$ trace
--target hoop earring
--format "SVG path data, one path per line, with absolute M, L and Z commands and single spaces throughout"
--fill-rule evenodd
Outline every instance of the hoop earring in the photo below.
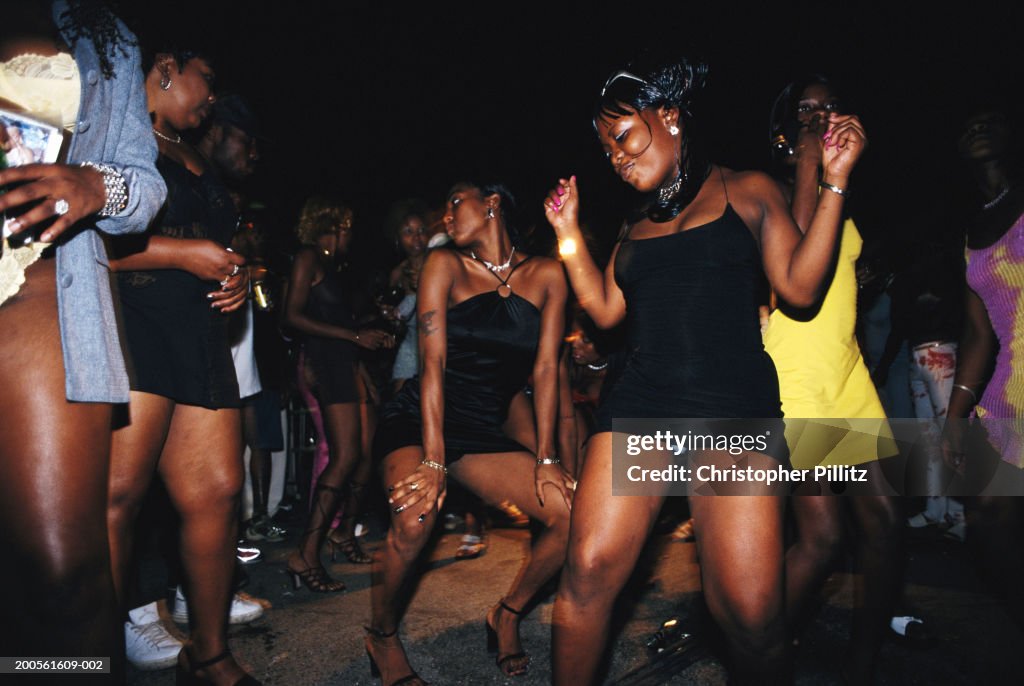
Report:
M 495 215 L 494 213 L 494 209 L 492 207 L 488 207 L 486 215 L 486 218 L 489 220 L 493 219 Z
M 168 74 L 164 73 L 161 77 L 159 84 L 161 90 L 165 91 L 169 90 L 172 82 Z

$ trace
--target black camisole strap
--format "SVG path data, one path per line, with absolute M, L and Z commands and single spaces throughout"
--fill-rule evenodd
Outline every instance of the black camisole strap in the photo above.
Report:
M 721 167 L 719 167 L 720 176 L 722 183 L 726 201 L 727 208 L 730 203 L 727 186 L 724 176 L 724 173 Z

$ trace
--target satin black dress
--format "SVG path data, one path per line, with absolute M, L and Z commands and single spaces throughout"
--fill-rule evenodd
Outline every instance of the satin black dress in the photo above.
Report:
M 541 313 L 531 302 L 513 292 L 506 299 L 494 290 L 472 296 L 447 310 L 447 361 L 444 380 L 444 426 L 445 458 L 448 465 L 467 454 L 499 453 L 526 450 L 523 446 L 506 436 L 502 429 L 512 397 L 525 386 L 534 364 L 540 337 Z M 384 407 L 374 440 L 374 455 L 379 459 L 402 447 L 422 445 L 421 397 L 419 376 L 405 382 L 399 393 Z
M 764 281 L 760 250 L 748 227 L 727 201 L 723 215 L 712 222 L 677 233 L 641 240 L 623 239 L 616 256 L 613 274 L 626 300 L 627 353 L 623 369 L 598 410 L 597 432 L 612 431 L 612 420 L 634 418 L 750 418 L 765 419 L 782 418 L 778 379 L 774 365 L 762 343 L 758 313 Z M 768 453 L 781 461 L 788 461 L 788 450 L 782 440 L 770 442 Z M 782 438 L 781 424 L 772 434 Z

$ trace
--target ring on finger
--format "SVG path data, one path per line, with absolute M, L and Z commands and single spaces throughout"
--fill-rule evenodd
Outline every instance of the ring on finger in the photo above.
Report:
M 413 482 L 410 486 L 410 490 L 414 491 L 418 489 L 419 487 L 419 483 L 417 482 Z
M 240 267 L 237 263 L 233 265 L 233 269 L 229 275 L 230 276 L 232 277 L 238 274 L 240 270 Z
M 65 199 L 61 198 L 55 201 L 54 206 L 54 214 L 58 216 L 62 216 L 68 213 L 70 209 L 69 203 Z
M 404 504 L 397 507 L 393 510 L 395 514 L 400 514 L 405 510 L 407 509 L 407 505 L 404 505 Z

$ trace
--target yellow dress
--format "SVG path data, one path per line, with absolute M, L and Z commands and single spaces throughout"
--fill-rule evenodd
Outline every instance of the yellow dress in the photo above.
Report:
M 779 308 L 772 313 L 764 337 L 765 348 L 774 361 L 778 372 L 783 413 L 786 419 L 817 419 L 813 422 L 787 422 L 787 434 L 793 467 L 808 469 L 818 465 L 856 465 L 895 454 L 896 450 L 884 411 L 855 337 L 857 306 L 856 260 L 860 255 L 862 240 L 851 218 L 844 223 L 834 276 L 819 310 L 812 315 L 790 317 Z

